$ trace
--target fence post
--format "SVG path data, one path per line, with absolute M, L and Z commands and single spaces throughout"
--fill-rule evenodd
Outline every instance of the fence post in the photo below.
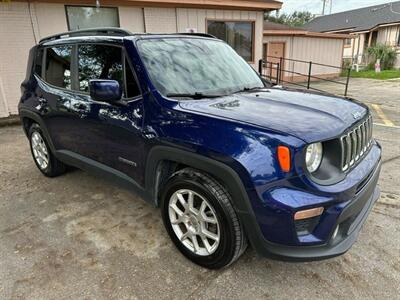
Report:
M 270 70 L 269 74 L 270 72 L 269 77 L 270 81 L 272 81 L 272 69 L 273 65 L 271 61 L 270 66 Z M 268 67 L 268 63 L 267 61 L 267 65 Z
M 284 68 L 283 57 L 280 57 L 280 64 L 279 62 L 280 67 L 279 78 L 279 82 L 283 81 L 282 80 L 282 71 Z
M 264 75 L 262 73 L 263 69 L 262 71 L 263 67 L 263 61 L 261 58 L 259 61 L 259 67 L 258 65 L 259 71 L 260 76 Z
M 281 71 L 280 63 L 277 63 L 277 67 L 276 80 L 276 85 L 279 85 L 280 83 L 280 78 L 279 74 Z
M 310 89 L 311 78 L 312 66 L 312 61 L 309 62 L 309 67 L 308 78 L 307 89 Z
M 351 70 L 351 67 L 349 67 L 347 72 L 347 76 L 345 90 L 344 96 L 347 97 L 348 89 L 349 82 Z

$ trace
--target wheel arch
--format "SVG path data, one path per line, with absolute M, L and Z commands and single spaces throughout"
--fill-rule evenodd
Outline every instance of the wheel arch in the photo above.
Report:
M 37 123 L 40 127 L 48 143 L 51 150 L 55 153 L 55 149 L 54 144 L 53 144 L 46 126 L 41 117 L 36 113 L 26 109 L 20 109 L 19 111 L 19 115 L 22 123 L 25 134 L 28 136 L 30 125 L 31 127 L 33 123 Z
M 162 187 L 162 185 L 169 176 L 180 169 L 186 167 L 190 167 L 206 173 L 214 178 L 225 187 L 226 187 L 232 196 L 234 203 L 233 203 L 235 210 L 242 211 L 247 211 L 250 207 L 246 190 L 239 176 L 230 166 L 210 158 L 191 152 L 166 146 L 155 146 L 149 153 L 147 160 L 146 168 L 145 181 L 147 190 L 152 189 L 153 200 L 156 206 L 159 206 L 158 194 Z
M 228 165 L 205 156 L 184 150 L 165 146 L 155 146 L 149 153 L 146 166 L 145 184 L 148 195 L 151 195 L 151 200 L 156 206 L 160 205 L 158 198 L 158 192 L 162 191 L 160 186 L 162 175 L 161 173 L 165 165 L 162 164 L 168 164 L 177 170 L 182 167 L 190 167 L 206 173 L 214 178 L 226 188 L 232 199 L 232 204 L 235 211 L 238 215 L 240 221 L 248 238 L 250 243 L 256 251 L 261 253 L 264 244 L 264 240 L 251 205 L 250 200 L 245 187 L 237 172 Z

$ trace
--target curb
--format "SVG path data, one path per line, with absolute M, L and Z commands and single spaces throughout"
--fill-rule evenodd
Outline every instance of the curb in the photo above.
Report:
M 15 115 L 4 118 L 0 118 L 0 128 L 3 127 L 10 126 L 19 125 L 21 124 L 21 120 L 20 120 L 19 116 Z

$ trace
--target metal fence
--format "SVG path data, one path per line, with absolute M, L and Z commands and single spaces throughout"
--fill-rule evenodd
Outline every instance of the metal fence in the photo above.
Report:
M 291 59 L 280 57 L 268 56 L 266 60 L 259 60 L 259 72 L 262 77 L 270 81 L 272 84 L 279 85 L 287 84 L 306 89 L 313 90 L 325 93 L 333 93 L 326 90 L 311 85 L 316 81 L 328 82 L 342 86 L 344 90 L 338 94 L 348 95 L 348 91 L 351 68 L 346 68 L 330 65 L 301 60 Z M 338 74 L 338 78 L 340 76 L 344 77 L 344 80 L 336 80 L 332 78 L 328 78 L 320 77 L 323 75 L 315 75 L 314 67 L 336 70 L 332 73 Z M 297 81 L 289 80 L 285 77 L 285 74 L 292 74 L 292 79 L 294 75 L 300 78 L 304 78 L 304 80 Z M 295 70 L 297 69 L 307 69 L 306 73 Z M 293 66 L 300 63 L 300 67 L 296 68 Z M 289 69 L 289 64 L 292 64 L 292 69 Z

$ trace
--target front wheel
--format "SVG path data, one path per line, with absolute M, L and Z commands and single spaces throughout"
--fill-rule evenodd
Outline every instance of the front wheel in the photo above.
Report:
M 247 247 L 247 242 L 241 225 L 231 203 L 230 195 L 220 184 L 208 175 L 190 168 L 186 168 L 174 174 L 166 184 L 162 198 L 162 213 L 164 224 L 172 240 L 182 254 L 197 264 L 207 268 L 214 269 L 225 267 L 237 260 Z

